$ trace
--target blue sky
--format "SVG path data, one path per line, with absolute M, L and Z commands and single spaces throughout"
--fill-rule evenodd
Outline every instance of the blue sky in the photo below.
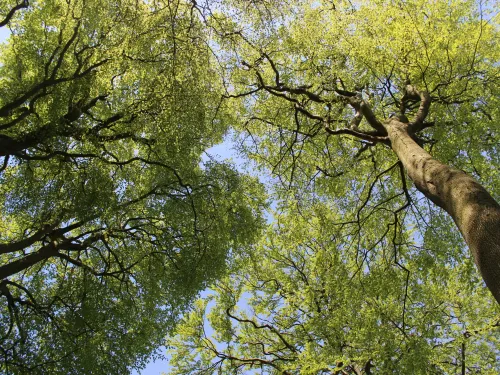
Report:
M 10 32 L 6 27 L 2 27 L 1 29 L 0 27 L 0 42 L 4 42 L 10 34 Z

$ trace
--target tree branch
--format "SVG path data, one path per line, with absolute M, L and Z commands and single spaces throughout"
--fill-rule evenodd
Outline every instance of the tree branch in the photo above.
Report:
M 361 139 L 375 143 L 388 143 L 389 141 L 387 136 L 383 136 L 375 135 L 363 132 L 345 128 L 346 129 L 333 130 L 326 126 L 325 129 L 326 130 L 328 134 L 335 135 L 345 134 L 354 136 Z
M 227 308 L 226 310 L 226 314 L 231 318 L 241 323 L 243 323 L 243 322 L 252 324 L 256 329 L 262 329 L 266 328 L 277 335 L 282 343 L 290 350 L 295 353 L 297 350 L 294 346 L 288 343 L 288 342 L 278 330 L 272 326 L 268 324 L 263 325 L 259 325 L 252 320 L 239 318 L 235 316 L 230 313 L 231 308 Z
M 345 98 L 348 102 L 357 112 L 360 111 L 367 121 L 370 126 L 374 129 L 381 135 L 386 135 L 387 132 L 381 122 L 379 121 L 369 105 L 361 98 L 357 96 L 352 96 L 350 95 L 346 96 L 344 90 L 335 90 L 335 92 Z
M 0 23 L 0 27 L 2 27 L 8 24 L 14 15 L 16 11 L 17 11 L 23 8 L 27 8 L 29 5 L 29 4 L 28 0 L 24 0 L 20 3 L 15 5 L 8 13 L 4 19 Z
M 429 112 L 430 107 L 431 103 L 431 97 L 427 91 L 418 91 L 415 87 L 411 85 L 406 86 L 405 98 L 412 100 L 420 100 L 420 105 L 418 111 L 410 125 L 411 131 L 416 132 L 422 130 L 424 122 Z M 401 103 L 404 105 L 404 102 Z

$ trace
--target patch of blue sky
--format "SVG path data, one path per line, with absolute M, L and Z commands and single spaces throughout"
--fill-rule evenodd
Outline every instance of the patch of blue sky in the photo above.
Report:
M 0 30 L 0 43 L 4 43 L 7 40 L 11 33 L 9 29 L 5 27 L 1 27 Z

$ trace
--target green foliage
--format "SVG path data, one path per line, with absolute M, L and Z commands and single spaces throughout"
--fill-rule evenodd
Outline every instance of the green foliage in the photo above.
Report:
M 215 15 L 211 25 L 218 35 L 229 83 L 226 96 L 241 119 L 238 125 L 241 151 L 258 163 L 261 172 L 268 173 L 272 197 L 278 202 L 273 223 L 254 251 L 240 257 L 232 274 L 212 287 L 211 303 L 198 303 L 169 340 L 172 374 L 380 374 L 497 374 L 500 370 L 499 307 L 485 287 L 467 249 L 452 220 L 414 187 L 368 111 L 359 108 L 364 103 L 380 122 L 397 115 L 417 119 L 423 102 L 412 90 L 412 86 L 428 92 L 432 103 L 424 124 L 412 136 L 435 157 L 474 176 L 496 198 L 500 197 L 498 112 L 499 84 L 498 14 L 494 3 L 471 1 L 410 1 L 224 1 L 226 11 Z
M 452 220 L 413 187 L 392 148 L 381 123 L 393 116 L 412 119 L 414 139 L 438 159 L 472 174 L 494 197 L 499 198 L 499 79 L 498 20 L 494 3 L 473 1 L 344 1 L 300 0 L 140 1 L 8 1 L 0 16 L 13 32 L 0 54 L 0 149 L 1 165 L 0 327 L 3 373 L 118 374 L 142 367 L 167 334 L 173 374 L 235 374 L 328 375 L 500 373 L 499 307 L 486 289 Z M 259 216 L 266 195 L 256 179 L 235 172 L 230 165 L 200 161 L 204 151 L 221 140 L 233 126 L 243 153 L 258 164 L 259 172 L 267 175 L 272 199 L 276 202 L 274 221 L 256 244 L 262 223 Z M 197 300 L 177 327 L 176 323 L 201 289 L 212 288 L 211 297 Z
M 440 247 L 419 247 L 409 244 L 397 248 L 399 260 L 410 273 L 394 265 L 394 248 L 380 249 L 381 254 L 373 254 L 363 266 L 357 263 L 351 246 L 347 246 L 340 230 L 328 224 L 337 220 L 328 208 L 320 203 L 302 215 L 296 214 L 294 201 L 282 209 L 288 213 L 278 215 L 255 251 L 240 259 L 240 268 L 229 277 L 214 285 L 211 300 L 198 301 L 196 307 L 183 320 L 176 331 L 177 335 L 168 340 L 171 354 L 171 374 L 244 374 L 252 372 L 266 374 L 333 374 L 341 370 L 346 374 L 368 374 L 365 367 L 370 365 L 371 373 L 453 374 L 460 367 L 463 347 L 468 373 L 496 374 L 499 370 L 498 307 L 483 287 L 471 260 L 467 259 L 454 266 L 435 256 Z M 459 242 L 452 250 L 462 251 Z
M 239 174 L 230 165 L 214 162 L 202 163 L 202 152 L 222 140 L 232 116 L 220 101 L 222 85 L 212 65 L 212 55 L 205 41 L 205 29 L 184 1 L 154 2 L 114 1 L 30 1 L 29 7 L 16 10 L 8 25 L 12 34 L 0 54 L 0 153 L 3 163 L 1 174 L 0 315 L 1 373 L 97 374 L 124 374 L 144 366 L 197 293 L 224 273 L 228 253 L 236 254 L 256 237 L 261 226 L 260 213 L 264 200 L 263 191 L 256 179 Z

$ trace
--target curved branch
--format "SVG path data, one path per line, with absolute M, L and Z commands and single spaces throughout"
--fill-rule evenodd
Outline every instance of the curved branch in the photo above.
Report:
M 406 91 L 405 96 L 407 99 L 418 100 L 420 101 L 420 105 L 416 115 L 412 122 L 410 124 L 410 129 L 414 132 L 424 129 L 422 127 L 427 116 L 428 115 L 431 103 L 431 97 L 427 91 L 418 91 L 415 87 L 411 85 L 406 85 Z
M 345 98 L 350 105 L 357 111 L 355 112 L 360 112 L 365 118 L 370 126 L 377 131 L 381 135 L 386 135 L 387 133 L 383 124 L 379 121 L 369 105 L 361 98 L 357 96 L 346 96 L 340 93 L 346 93 L 341 90 L 335 90 L 338 94 Z
M 0 23 L 0 27 L 2 27 L 8 24 L 16 12 L 21 9 L 26 8 L 30 5 L 29 4 L 28 0 L 24 0 L 20 3 L 15 5 L 8 13 L 4 19 Z

